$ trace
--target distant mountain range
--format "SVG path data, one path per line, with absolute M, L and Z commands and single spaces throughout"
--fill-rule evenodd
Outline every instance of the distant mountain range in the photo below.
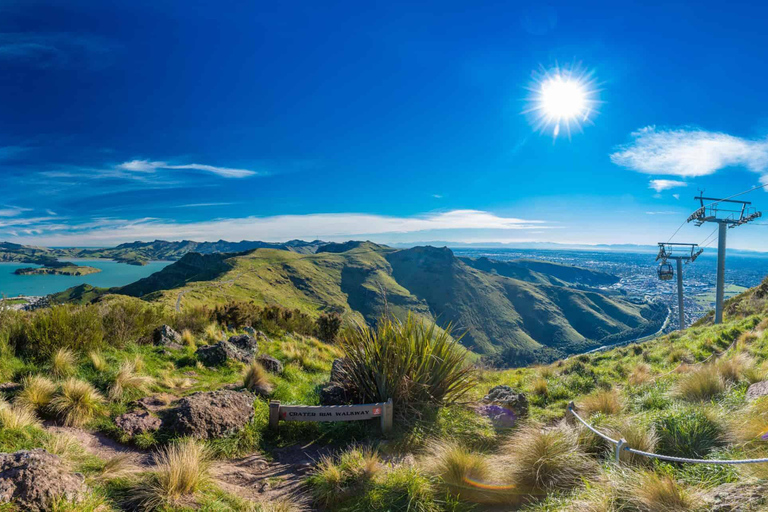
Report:
M 386 312 L 402 318 L 410 311 L 422 318 L 435 320 L 442 325 L 453 324 L 457 333 L 467 333 L 461 342 L 476 352 L 507 364 L 547 360 L 626 339 L 632 339 L 657 331 L 666 317 L 666 307 L 599 292 L 593 288 L 614 283 L 619 279 L 612 275 L 571 266 L 533 260 L 498 262 L 483 258 L 458 258 L 448 248 L 420 247 L 400 250 L 368 242 L 304 243 L 285 248 L 262 247 L 239 253 L 189 253 L 157 273 L 121 288 L 102 290 L 83 285 L 56 295 L 55 301 L 86 302 L 98 300 L 107 293 L 129 295 L 179 308 L 201 305 L 213 306 L 235 300 L 254 301 L 259 304 L 297 308 L 315 316 L 324 311 L 337 311 L 347 319 L 374 323 Z M 147 251 L 145 246 L 121 247 L 125 249 Z M 152 251 L 161 250 L 156 241 Z M 216 244 L 204 247 L 213 251 Z

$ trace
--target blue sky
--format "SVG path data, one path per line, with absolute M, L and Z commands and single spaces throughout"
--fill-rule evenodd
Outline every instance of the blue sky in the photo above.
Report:
M 766 7 L 746 3 L 596 2 L 349 2 L 45 1 L 25 0 L 0 3 L 0 179 L 0 240 L 47 245 L 105 245 L 139 239 L 371 239 L 383 242 L 450 241 L 549 241 L 571 243 L 653 243 L 666 240 L 697 205 L 692 199 L 701 187 L 709 195 L 730 195 L 768 181 L 768 116 L 765 29 Z M 541 75 L 556 68 L 590 73 L 596 107 L 581 130 L 554 138 L 551 125 L 540 130 L 527 110 Z M 768 220 L 729 231 L 730 247 L 768 251 Z M 684 226 L 674 241 L 701 242 L 709 235 L 711 227 Z M 757 190 L 744 198 L 768 210 L 768 194 Z

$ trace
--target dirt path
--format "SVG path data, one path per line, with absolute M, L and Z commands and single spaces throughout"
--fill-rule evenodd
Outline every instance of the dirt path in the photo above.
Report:
M 269 461 L 259 454 L 254 454 L 238 459 L 214 461 L 211 470 L 211 475 L 222 490 L 247 500 L 266 502 L 290 499 L 302 510 L 311 510 L 308 497 L 303 485 L 303 480 L 319 459 L 330 452 L 329 448 L 311 446 L 294 446 L 273 450 L 274 461 Z M 87 431 L 76 428 L 46 425 L 48 432 L 72 436 L 90 453 L 104 460 L 119 456 L 125 457 L 130 464 L 137 467 L 139 471 L 150 471 L 156 466 L 151 452 L 120 444 L 98 432 Z

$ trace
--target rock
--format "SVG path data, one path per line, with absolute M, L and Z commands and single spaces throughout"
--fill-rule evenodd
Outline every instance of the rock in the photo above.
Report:
M 762 381 L 750 385 L 747 391 L 746 396 L 746 401 L 752 401 L 760 397 L 768 395 L 768 381 Z
M 258 352 L 258 343 L 256 338 L 244 334 L 230 337 L 227 341 L 242 351 L 251 355 L 251 357 L 255 356 Z
M 723 484 L 711 490 L 707 495 L 708 506 L 707 509 L 714 512 L 734 512 L 758 510 L 759 506 L 764 504 L 766 500 L 766 493 L 768 493 L 768 485 L 763 483 L 751 482 L 740 482 L 736 483 L 729 483 Z
M 503 407 L 514 414 L 514 420 L 528 415 L 529 407 L 527 396 L 523 393 L 516 393 L 510 386 L 500 385 L 489 390 L 488 394 L 483 398 L 483 402 Z
M 254 354 L 241 349 L 227 341 L 221 341 L 213 345 L 199 347 L 196 352 L 197 359 L 207 366 L 212 367 L 224 365 L 228 360 L 233 359 L 245 363 L 249 362 L 253 359 Z
M 23 385 L 18 383 L 12 382 L 6 382 L 4 383 L 0 383 L 0 393 L 11 394 L 15 394 L 23 389 Z
M 153 415 L 149 412 L 144 410 L 139 410 L 126 413 L 116 418 L 115 421 L 116 425 L 128 434 L 132 436 L 143 433 L 157 431 L 162 425 L 162 420 L 158 417 Z
M 331 370 L 330 379 L 331 382 L 342 383 L 346 381 L 345 374 L 347 364 L 345 359 L 338 358 L 333 361 Z
M 274 357 L 265 354 L 261 354 L 263 355 L 258 356 L 257 360 L 265 370 L 271 373 L 277 374 L 281 374 L 284 368 L 282 363 Z
M 154 345 L 162 346 L 174 349 L 178 349 L 182 348 L 181 342 L 182 340 L 181 335 L 169 326 L 167 325 L 161 325 L 152 332 L 152 340 Z
M 160 393 L 155 395 L 147 396 L 135 401 L 130 404 L 133 407 L 142 409 L 151 412 L 157 412 L 168 408 L 171 403 L 177 400 L 180 397 L 167 393 Z
M 20 451 L 13 453 L 0 453 L 0 503 L 15 503 L 21 510 L 35 512 L 46 512 L 52 510 L 52 505 L 55 500 L 79 501 L 85 490 L 84 477 L 71 472 L 58 456 L 51 454 L 42 449 Z
M 169 414 L 169 424 L 171 429 L 179 435 L 207 439 L 222 437 L 242 429 L 254 416 L 254 396 L 246 392 L 238 392 L 230 390 L 219 390 L 211 392 L 198 392 L 179 400 L 176 407 Z
M 351 399 L 346 388 L 338 383 L 330 382 L 319 391 L 319 398 L 320 404 L 325 406 L 332 405 L 344 405 L 350 403 Z

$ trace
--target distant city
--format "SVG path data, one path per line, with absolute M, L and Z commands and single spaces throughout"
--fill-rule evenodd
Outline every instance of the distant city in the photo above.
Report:
M 540 259 L 603 271 L 618 276 L 621 282 L 602 288 L 607 292 L 625 293 L 631 297 L 662 301 L 668 305 L 672 312 L 667 330 L 678 329 L 676 280 L 662 282 L 657 275 L 658 262 L 654 261 L 655 255 L 647 252 L 629 252 L 566 250 L 452 248 L 458 256 L 477 257 L 485 256 L 492 259 L 507 260 L 522 258 Z M 694 262 L 683 266 L 686 324 L 690 325 L 714 308 L 716 267 L 716 254 L 704 253 Z M 728 255 L 726 262 L 726 299 L 760 283 L 768 274 L 768 254 L 758 253 L 747 255 Z

